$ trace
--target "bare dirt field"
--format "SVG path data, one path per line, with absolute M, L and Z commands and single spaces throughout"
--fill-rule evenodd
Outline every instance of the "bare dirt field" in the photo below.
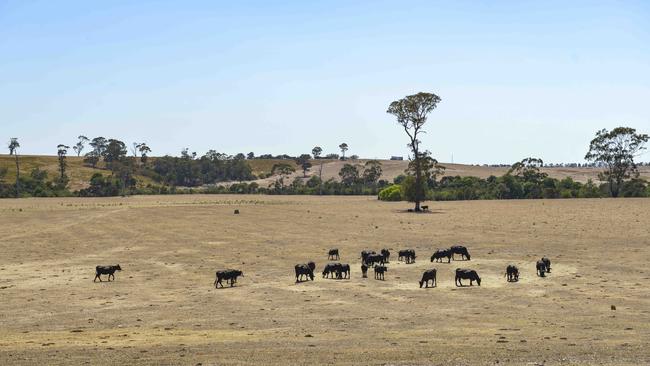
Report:
M 430 203 L 431 214 L 404 214 L 405 203 L 384 203 L 368 197 L 213 196 L 197 195 L 91 199 L 34 199 L 0 200 L 0 364 L 80 364 L 285 365 L 292 364 L 453 365 L 635 365 L 650 364 L 650 199 L 491 201 Z M 329 247 L 339 247 L 343 261 L 352 264 L 351 280 L 327 280 L 318 275 L 315 281 L 295 284 L 293 264 L 314 260 L 321 271 Z M 377 250 L 386 247 L 394 251 L 385 282 L 361 278 L 359 252 L 366 248 Z M 429 263 L 433 249 L 459 243 L 467 245 L 473 260 L 448 263 Z M 230 267 L 245 271 L 235 288 L 214 289 L 214 270 Z M 457 267 L 475 268 L 483 278 L 482 286 L 455 288 L 452 274 Z M 92 283 L 95 264 L 119 264 L 123 269 L 113 282 Z M 434 267 L 438 269 L 438 288 L 420 289 L 417 284 L 423 270 Z M 535 277 L 534 262 L 545 254 L 554 262 L 548 278 Z M 419 254 L 415 265 L 396 262 L 396 249 L 411 247 Z M 523 271 L 519 283 L 506 283 L 503 270 L 511 262 Z

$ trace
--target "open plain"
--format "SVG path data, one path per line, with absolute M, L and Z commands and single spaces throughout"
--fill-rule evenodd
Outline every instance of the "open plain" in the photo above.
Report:
M 193 195 L 90 199 L 25 199 L 0 201 L 0 364 L 195 364 L 278 365 L 296 364 L 521 365 L 637 365 L 650 363 L 650 200 L 644 199 L 485 201 L 430 203 L 430 214 L 405 213 L 408 203 L 383 203 L 371 197 L 326 197 Z M 364 249 L 390 248 L 393 253 L 385 281 L 361 278 L 359 252 Z M 351 280 L 327 280 L 319 276 L 330 247 L 340 248 L 341 261 L 352 264 Z M 472 261 L 429 263 L 433 250 L 461 243 L 471 251 Z M 239 268 L 245 273 L 234 288 L 214 289 L 213 282 L 216 268 Z M 482 286 L 455 288 L 453 274 L 456 267 L 475 268 L 482 277 Z M 317 263 L 317 280 L 295 284 L 293 265 L 311 260 Z M 114 282 L 92 283 L 96 264 L 121 264 Z M 420 289 L 417 283 L 424 269 L 438 268 L 438 288 Z M 535 277 L 535 261 L 544 255 L 553 260 L 552 271 L 546 278 Z M 418 255 L 415 265 L 397 262 L 397 249 L 414 248 Z M 522 273 L 518 283 L 506 283 L 504 269 L 510 263 L 518 265 Z

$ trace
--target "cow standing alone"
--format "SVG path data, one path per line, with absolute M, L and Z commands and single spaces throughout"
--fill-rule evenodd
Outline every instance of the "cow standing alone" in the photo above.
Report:
M 331 260 L 340 260 L 339 251 L 337 248 L 333 248 L 328 251 L 328 259 Z
M 216 278 L 214 284 L 217 289 L 220 284 L 222 288 L 224 287 L 222 282 L 225 278 L 227 284 L 228 282 L 232 288 L 237 281 L 237 276 L 243 276 L 243 272 L 239 270 L 229 269 L 225 269 L 227 270 L 222 270 L 216 271 Z
M 101 283 L 102 281 L 100 275 L 108 275 L 108 281 L 110 282 L 112 276 L 113 280 L 115 280 L 115 276 L 114 275 L 115 271 L 120 271 L 122 270 L 119 264 L 115 265 L 103 266 L 96 266 L 96 275 L 93 281 L 94 283 L 98 278 Z

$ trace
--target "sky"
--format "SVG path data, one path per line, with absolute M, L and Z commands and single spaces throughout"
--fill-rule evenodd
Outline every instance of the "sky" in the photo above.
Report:
M 201 155 L 210 149 L 232 154 L 243 152 L 301 155 L 320 145 L 326 153 L 337 153 L 340 142 L 349 144 L 348 153 L 367 158 L 408 156 L 407 136 L 386 109 L 392 101 L 421 91 L 438 94 L 442 101 L 429 117 L 421 145 L 440 161 L 462 163 L 511 163 L 530 156 L 549 162 L 581 162 L 597 130 L 625 125 L 650 134 L 650 2 L 644 1 L 292 1 L 48 1 L 0 0 L 0 142 L 18 136 L 22 154 L 55 154 L 58 143 L 74 145 L 77 136 L 117 138 L 127 143 L 146 142 L 156 155 L 177 154 L 185 147 Z M 640 159 L 650 162 L 650 153 Z

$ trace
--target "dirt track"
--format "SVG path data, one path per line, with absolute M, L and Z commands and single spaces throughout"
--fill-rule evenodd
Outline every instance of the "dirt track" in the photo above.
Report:
M 634 365 L 650 363 L 650 268 L 650 199 L 521 201 L 486 201 L 431 203 L 433 213 L 417 215 L 400 212 L 405 203 L 384 203 L 368 197 L 196 196 L 185 196 L 96 199 L 36 199 L 0 200 L 0 364 L 211 364 L 416 364 L 421 365 L 532 364 L 560 365 L 583 364 Z M 413 266 L 391 261 L 385 282 L 361 278 L 358 259 L 360 250 L 385 248 L 397 249 L 411 247 L 419 254 Z M 339 247 L 343 261 L 352 264 L 352 280 L 324 280 L 295 284 L 292 265 L 314 259 L 321 270 L 329 247 Z M 460 243 L 469 246 L 472 261 L 430 264 L 429 257 L 434 249 Z M 215 290 L 212 285 L 215 268 L 236 267 L 245 271 L 237 287 Z M 484 279 L 481 287 L 455 288 L 452 271 L 457 267 L 475 268 Z M 93 283 L 94 265 L 116 263 L 123 267 L 115 282 Z M 437 267 L 439 288 L 419 290 L 417 282 L 423 270 Z M 544 254 L 554 261 L 552 273 L 545 280 L 534 276 L 534 262 Z M 520 283 L 506 283 L 503 274 L 506 264 L 515 262 L 523 272 Z

